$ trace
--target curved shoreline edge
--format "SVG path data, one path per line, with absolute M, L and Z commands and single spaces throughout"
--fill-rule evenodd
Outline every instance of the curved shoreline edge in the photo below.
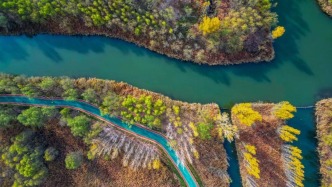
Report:
M 78 101 L 67 101 L 60 99 L 38 98 L 29 98 L 24 96 L 12 95 L 0 95 L 0 104 L 8 104 L 28 106 L 52 106 L 60 108 L 71 108 L 86 113 L 95 117 L 105 122 L 122 130 L 132 134 L 156 144 L 163 149 L 176 167 L 179 172 L 189 187 L 197 187 L 199 186 L 194 176 L 186 164 L 180 162 L 175 152 L 171 147 L 167 146 L 167 138 L 160 134 L 148 129 L 142 127 L 138 125 L 134 125 L 130 128 L 127 124 L 122 122 L 119 118 L 113 118 L 109 116 L 102 116 L 98 108 L 90 104 L 84 102 Z

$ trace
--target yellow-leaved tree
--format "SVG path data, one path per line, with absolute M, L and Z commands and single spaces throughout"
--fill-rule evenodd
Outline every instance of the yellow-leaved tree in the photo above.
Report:
M 288 102 L 286 101 L 285 101 L 278 103 L 273 109 L 273 114 L 279 118 L 285 120 L 293 118 L 295 116 L 291 113 L 296 112 L 296 108 Z
M 285 125 L 281 127 L 279 131 L 279 135 L 281 139 L 287 142 L 291 142 L 296 141 L 299 139 L 295 136 L 300 134 L 300 130 L 294 128 L 287 125 Z
M 281 37 L 285 32 L 285 28 L 281 26 L 279 26 L 275 28 L 272 32 L 272 38 L 275 39 Z
M 219 30 L 221 26 L 221 22 L 219 18 L 217 17 L 209 18 L 211 17 L 205 16 L 199 25 L 199 30 L 204 34 L 202 35 L 206 35 L 208 34 L 217 32 Z
M 252 107 L 251 103 L 240 103 L 242 104 L 237 104 L 232 108 L 232 112 L 240 122 L 242 124 L 249 126 L 251 126 L 254 122 L 258 121 L 262 121 L 262 115 L 258 112 L 252 109 Z

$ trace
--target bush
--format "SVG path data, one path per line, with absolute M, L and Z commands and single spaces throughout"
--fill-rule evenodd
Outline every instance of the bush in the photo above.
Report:
M 82 152 L 72 152 L 68 154 L 65 159 L 65 165 L 67 169 L 71 169 L 72 170 L 76 169 L 81 166 L 81 165 L 83 161 L 83 157 L 81 153 Z
M 44 157 L 45 161 L 49 161 L 48 162 L 55 160 L 59 153 L 54 147 L 50 147 L 46 149 L 44 153 Z

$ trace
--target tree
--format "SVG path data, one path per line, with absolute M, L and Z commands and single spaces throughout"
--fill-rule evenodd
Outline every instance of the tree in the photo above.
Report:
M 55 115 L 57 110 L 53 107 L 46 107 L 42 108 L 38 107 L 30 107 L 30 108 L 23 111 L 17 118 L 19 122 L 26 126 L 36 127 L 40 127 L 44 126 L 45 121 L 54 116 Z
M 44 153 L 44 157 L 45 161 L 49 161 L 48 162 L 55 160 L 55 159 L 58 155 L 59 154 L 58 149 L 57 151 L 54 147 L 50 147 L 46 149 Z
M 281 37 L 285 32 L 285 28 L 281 26 L 279 26 L 275 28 L 272 32 L 272 38 L 275 39 Z
M 205 35 L 219 31 L 219 30 L 221 26 L 221 22 L 219 18 L 217 17 L 210 18 L 210 17 L 205 16 L 202 21 L 199 25 L 199 29 L 203 34 L 204 35 Z
M 48 174 L 48 170 L 43 161 L 43 154 L 44 142 L 39 139 L 34 132 L 30 130 L 26 130 L 16 136 L 12 140 L 12 144 L 9 146 L 4 148 L 1 155 L 1 158 L 4 164 L 13 169 L 15 173 L 13 174 L 14 178 L 14 182 L 13 186 L 38 186 L 44 181 Z
M 81 152 L 70 152 L 70 153 L 66 155 L 65 161 L 65 165 L 67 169 L 73 170 L 76 169 L 81 166 L 81 165 L 83 161 L 83 157 Z
M 49 77 L 46 77 L 46 79 L 45 77 L 39 85 L 40 88 L 45 91 L 49 91 L 51 90 L 55 88 L 53 87 L 55 87 L 57 83 L 56 82 L 53 78 Z
M 260 113 L 252 109 L 252 105 L 249 103 L 243 103 L 235 105 L 232 109 L 232 112 L 240 122 L 240 123 L 245 125 L 250 126 L 254 124 L 254 122 L 258 121 L 262 121 L 262 117 Z
M 67 89 L 69 90 L 65 90 L 62 96 L 63 97 L 67 100 L 76 100 L 78 98 L 78 94 L 76 89 Z
M 210 124 L 203 123 L 199 123 L 197 127 L 197 130 L 200 138 L 205 140 L 206 139 L 210 139 L 211 137 L 211 130 L 213 126 Z
M 94 90 L 90 88 L 88 89 L 86 89 L 82 94 L 83 99 L 88 102 L 90 103 L 97 104 L 98 104 L 98 101 L 97 96 Z
M 285 120 L 293 118 L 295 116 L 291 113 L 294 112 L 296 112 L 296 108 L 288 102 L 286 101 L 285 101 L 278 103 L 273 109 L 273 114 L 279 118 Z
M 113 116 L 119 115 L 118 111 L 120 106 L 121 106 L 121 98 L 117 95 L 114 93 L 112 92 L 108 94 L 107 95 L 103 100 L 101 107 L 100 105 L 100 110 L 103 115 L 108 115 L 106 114 Z
M 279 130 L 279 135 L 281 139 L 287 142 L 291 142 L 296 141 L 299 139 L 295 136 L 300 134 L 300 130 L 294 128 L 287 125 L 282 126 Z
M 0 110 L 0 129 L 2 128 L 6 128 L 10 126 L 10 123 L 16 119 L 16 115 L 15 117 L 13 110 L 10 108 L 1 107 Z
M 20 91 L 21 89 L 22 94 L 23 94 L 31 98 L 34 97 L 38 96 L 39 93 L 38 92 L 36 88 L 31 84 L 26 84 L 28 85 L 21 86 Z
M 1 13 L 0 14 L 0 27 L 7 29 L 7 25 L 8 21 L 6 16 Z
M 80 115 L 73 118 L 68 119 L 67 122 L 67 123 L 70 128 L 73 135 L 76 136 L 83 137 L 89 132 L 90 128 L 91 119 L 84 115 Z

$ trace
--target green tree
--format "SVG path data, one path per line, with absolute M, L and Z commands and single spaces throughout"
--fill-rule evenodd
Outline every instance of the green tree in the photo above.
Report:
M 6 128 L 10 126 L 10 123 L 16 119 L 16 117 L 12 109 L 11 108 L 1 107 L 0 110 L 0 129 L 2 128 Z
M 211 133 L 212 125 L 210 124 L 203 123 L 199 123 L 197 127 L 197 130 L 200 138 L 205 140 L 206 139 L 210 139 L 211 137 Z
M 78 98 L 78 94 L 76 89 L 67 89 L 69 90 L 65 90 L 62 96 L 67 100 L 76 100 Z
M 12 140 L 12 144 L 9 146 L 4 148 L 1 152 L 1 159 L 5 165 L 13 169 L 15 173 L 13 174 L 14 178 L 14 182 L 13 186 L 37 186 L 41 184 L 45 179 L 48 173 L 48 170 L 43 161 L 44 144 L 43 143 L 34 132 L 30 130 L 26 130 L 16 136 Z
M 46 149 L 44 153 L 44 157 L 45 161 L 49 161 L 48 162 L 55 160 L 55 159 L 58 155 L 59 154 L 58 149 L 57 151 L 54 147 L 50 147 Z
M 71 131 L 74 136 L 84 137 L 89 131 L 90 129 L 91 119 L 84 115 L 80 115 L 73 118 L 68 119 L 67 122 L 68 126 L 70 127 Z
M 67 169 L 71 169 L 72 170 L 77 169 L 81 165 L 83 161 L 83 157 L 82 153 L 78 152 L 72 152 L 68 154 L 67 155 L 65 159 L 65 165 Z
M 90 103 L 97 104 L 98 104 L 97 94 L 96 93 L 93 89 L 89 88 L 90 89 L 86 89 L 82 94 L 83 99 L 88 102 Z
M 17 118 L 19 122 L 26 126 L 37 127 L 42 127 L 46 121 L 47 120 L 55 115 L 57 110 L 53 107 L 46 107 L 42 108 L 38 107 L 31 107 L 31 108 L 24 110 Z
M 53 89 L 56 85 L 57 84 L 55 80 L 54 79 L 50 77 L 47 77 L 43 79 L 39 85 L 40 88 L 45 91 L 49 91 Z
M 117 95 L 114 93 L 112 92 L 108 94 L 107 95 L 103 100 L 101 107 L 100 105 L 100 110 L 103 115 L 108 115 L 106 114 L 113 116 L 119 115 L 118 111 L 120 106 L 121 106 L 121 98 Z

